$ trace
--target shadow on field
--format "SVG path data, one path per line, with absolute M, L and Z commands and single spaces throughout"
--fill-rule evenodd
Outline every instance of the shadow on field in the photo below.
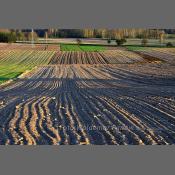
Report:
M 103 84 L 109 86 L 107 85 L 111 85 L 111 86 L 116 83 L 119 87 L 119 85 L 124 83 L 126 85 L 131 86 L 135 85 L 142 86 L 149 85 L 154 86 L 175 86 L 175 77 L 170 76 L 168 77 L 160 77 L 134 73 L 126 70 L 120 70 L 120 68 L 118 72 L 111 70 L 110 71 L 110 75 L 114 78 L 94 78 L 90 79 L 86 78 L 80 78 L 75 76 L 70 78 L 58 78 L 54 77 L 38 78 L 21 78 L 17 80 L 18 82 L 31 83 L 43 82 L 48 83 L 57 82 L 62 82 L 65 84 L 71 85 L 78 83 L 84 83 L 82 82 L 88 83 L 92 83 L 97 85 L 96 88 L 98 88 L 98 84 Z
M 107 93 L 114 92 L 120 95 L 139 95 L 144 96 L 148 94 L 159 95 L 171 95 L 175 94 L 175 78 L 170 78 L 150 77 L 142 75 L 143 76 L 137 76 L 131 73 L 126 75 L 118 73 L 115 79 L 98 79 L 76 78 L 78 77 L 72 78 L 29 78 L 31 79 L 22 78 L 15 81 L 13 85 L 15 87 L 5 89 L 0 89 L 0 96 L 31 96 L 43 96 L 41 95 L 52 96 L 57 94 L 81 91 L 85 92 L 90 90 L 97 93 L 103 93 L 101 94 Z

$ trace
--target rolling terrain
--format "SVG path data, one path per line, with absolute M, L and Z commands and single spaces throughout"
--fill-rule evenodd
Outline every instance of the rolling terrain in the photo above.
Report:
M 87 145 L 91 144 L 100 145 L 134 145 L 175 144 L 175 66 L 168 61 L 156 63 L 145 60 L 142 56 L 136 53 L 122 50 L 115 51 L 96 52 L 58 52 L 53 54 L 47 58 L 44 56 L 44 63 L 39 59 L 38 67 L 32 71 L 22 75 L 12 82 L 8 84 L 1 84 L 0 89 L 0 144 L 11 145 L 17 144 L 20 145 L 53 145 Z M 9 61 L 10 58 L 1 53 L 0 61 Z

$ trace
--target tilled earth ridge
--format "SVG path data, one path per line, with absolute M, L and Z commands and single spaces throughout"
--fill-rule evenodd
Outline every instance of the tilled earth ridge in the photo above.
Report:
M 49 144 L 55 144 L 59 145 L 64 144 L 94 144 L 99 145 L 110 144 L 118 145 L 171 144 L 175 144 L 175 66 L 166 64 L 153 64 L 149 64 L 119 65 L 60 65 L 44 66 L 17 80 L 9 85 L 1 86 L 0 89 L 0 144 L 18 144 L 22 145 Z
M 73 51 L 67 51 L 57 52 L 52 58 L 49 64 L 53 65 L 58 64 L 99 64 L 119 64 L 134 63 L 143 62 L 145 61 L 139 54 L 132 52 L 124 50 L 119 49 L 117 50 L 110 50 L 99 52 L 91 52 Z

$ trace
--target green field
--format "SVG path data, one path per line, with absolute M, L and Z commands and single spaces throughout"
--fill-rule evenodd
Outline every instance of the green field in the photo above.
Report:
M 60 44 L 61 50 L 62 51 L 81 51 L 81 49 L 78 45 L 72 44 Z
M 81 50 L 84 51 L 93 51 L 91 52 L 97 51 L 101 51 L 105 50 L 105 47 L 97 45 L 92 46 L 94 45 L 90 46 L 86 45 L 80 45 Z
M 60 44 L 61 48 L 61 51 L 89 51 L 94 52 L 101 51 L 105 50 L 105 47 L 104 46 L 96 45 L 83 45 L 69 44 Z
M 11 79 L 13 79 L 17 77 L 25 71 L 27 70 L 27 68 L 22 66 L 14 65 L 1 65 L 0 68 L 0 84 Z
M 4 54 L 2 58 L 1 55 L 3 53 L 0 53 L 0 84 L 11 79 L 13 79 L 17 77 L 25 71 L 33 69 L 35 66 L 48 64 L 51 58 L 54 54 L 56 52 L 50 51 L 4 51 L 5 54 Z

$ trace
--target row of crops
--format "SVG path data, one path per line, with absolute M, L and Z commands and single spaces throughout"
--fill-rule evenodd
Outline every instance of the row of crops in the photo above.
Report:
M 18 76 L 27 70 L 30 70 L 35 67 L 41 65 L 45 65 L 50 64 L 54 65 L 61 64 L 113 64 L 142 62 L 143 58 L 138 55 L 134 53 L 122 50 L 115 50 L 99 52 L 93 52 L 71 51 L 62 51 L 58 52 L 52 51 L 45 51 L 23 50 L 17 50 L 13 49 L 13 50 L 8 49 L 6 50 L 0 50 L 0 83 L 14 78 Z
M 57 52 L 55 55 L 51 60 L 50 64 L 117 64 L 130 63 L 143 62 L 144 60 L 142 57 L 135 53 L 127 51 L 121 50 L 109 50 L 111 51 L 95 52 L 90 52 L 72 51 L 67 51 Z
M 173 63 L 175 62 L 175 48 L 143 48 L 145 47 L 140 48 L 134 47 L 136 48 L 129 48 L 129 50 L 132 49 L 134 49 L 132 50 L 142 54 L 147 55 L 151 57 L 157 58 L 163 61 Z
M 0 50 L 37 50 L 42 51 L 46 50 L 51 51 L 82 51 L 95 52 L 102 51 L 106 50 L 104 46 L 96 45 L 86 45 L 68 44 L 34 44 L 28 43 L 30 44 L 20 43 L 10 43 L 12 44 L 4 43 L 0 43 Z
M 128 51 L 124 50 L 119 50 L 119 49 L 117 50 L 110 50 L 102 52 L 103 57 L 107 58 L 110 64 L 129 63 L 143 62 L 144 60 L 141 56 L 133 52 Z
M 0 43 L 0 50 L 10 50 L 8 51 L 13 50 L 29 50 L 42 51 L 46 51 L 44 50 L 51 51 L 58 51 L 60 50 L 60 46 L 58 44 L 56 45 L 37 44 L 29 44 L 11 43 L 12 44 L 4 43 Z
M 0 83 L 16 77 L 27 70 L 30 70 L 35 67 L 39 65 L 45 65 L 50 64 L 54 65 L 61 64 L 117 64 L 136 63 L 145 62 L 144 54 L 158 59 L 173 63 L 175 60 L 175 48 L 142 48 L 141 50 L 136 48 L 132 51 L 128 51 L 123 49 L 109 50 L 100 51 L 96 52 L 90 51 L 60 51 L 56 52 L 56 51 L 43 50 L 19 49 L 14 49 L 19 47 L 17 44 L 12 44 L 11 46 L 8 44 L 0 44 Z M 65 45 L 65 47 L 69 47 L 72 45 Z M 26 46 L 24 43 L 23 47 L 25 48 Z M 13 49 L 9 48 L 13 46 Z M 76 45 L 73 46 L 76 47 Z
M 33 71 L 24 79 L 13 83 L 0 89 L 0 100 L 2 105 L 0 105 L 0 124 L 1 128 L 0 137 L 0 144 L 5 145 L 87 145 L 91 144 L 96 145 L 166 145 L 175 144 L 175 138 L 174 134 L 175 128 L 175 121 L 174 117 L 175 107 L 175 86 L 173 77 L 175 73 L 174 66 L 158 66 L 155 64 L 141 64 L 143 65 L 133 64 L 89 65 L 77 65 L 72 65 L 40 66 L 37 71 Z
M 1 83 L 10 79 L 12 79 L 16 77 L 27 70 L 30 70 L 36 66 L 40 65 L 44 65 L 48 64 L 55 53 L 54 51 L 16 51 L 13 50 L 9 51 L 0 51 L 0 83 Z

